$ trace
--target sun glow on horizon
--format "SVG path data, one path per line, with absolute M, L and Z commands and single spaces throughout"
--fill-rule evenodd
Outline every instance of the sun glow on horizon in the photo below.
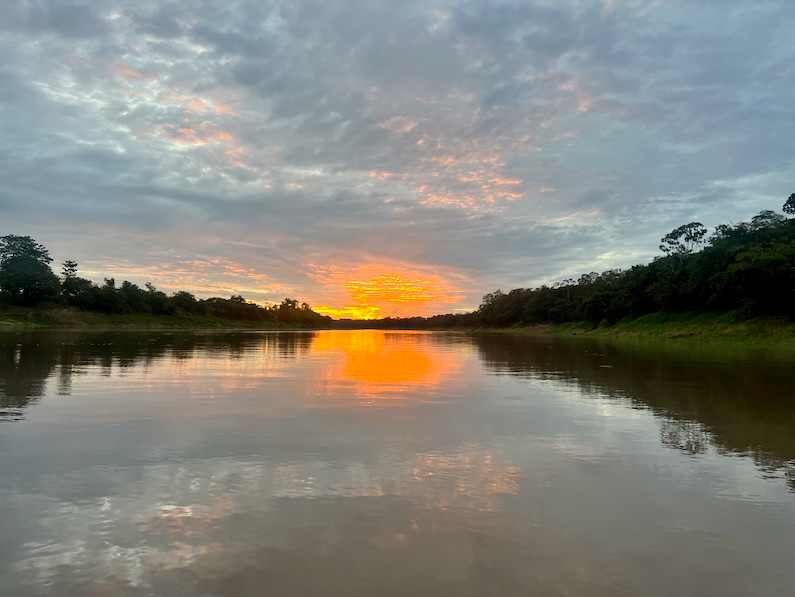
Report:
M 450 272 L 445 276 L 439 273 L 429 272 L 425 267 L 391 263 L 368 263 L 349 268 L 337 266 L 314 267 L 313 278 L 327 289 L 336 300 L 315 307 L 316 312 L 336 318 L 371 319 L 386 317 L 400 317 L 429 314 L 459 303 L 463 298 L 463 292 L 449 279 L 456 275 Z

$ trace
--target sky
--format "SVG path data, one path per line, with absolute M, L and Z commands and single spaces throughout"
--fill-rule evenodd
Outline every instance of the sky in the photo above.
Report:
M 202 297 L 240 294 L 263 305 L 293 296 L 334 317 L 377 317 L 467 311 L 488 291 L 532 286 L 653 259 L 661 236 L 679 224 L 697 219 L 708 226 L 746 220 L 762 209 L 778 209 L 795 187 L 794 5 L 791 0 L 605 0 L 601 1 L 371 0 L 224 0 L 135 1 L 4 0 L 0 12 L 0 234 L 29 234 L 49 247 L 56 260 L 76 259 L 85 277 L 150 281 L 165 291 L 187 289 Z

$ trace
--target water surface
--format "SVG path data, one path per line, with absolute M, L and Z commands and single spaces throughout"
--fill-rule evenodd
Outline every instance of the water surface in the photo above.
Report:
M 316 333 L 110 334 L 29 333 L 0 335 L 0 592 L 4 595 L 113 596 L 378 595 L 488 596 L 533 595 L 788 595 L 795 581 L 795 382 L 792 363 L 750 354 L 699 353 L 498 335 L 330 330 Z

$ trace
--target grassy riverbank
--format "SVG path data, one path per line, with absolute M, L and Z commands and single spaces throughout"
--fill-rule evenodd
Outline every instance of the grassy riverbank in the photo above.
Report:
M 83 311 L 71 308 L 37 308 L 5 307 L 0 309 L 0 331 L 31 330 L 168 330 L 193 330 L 304 329 L 300 326 L 290 325 L 277 322 L 235 320 L 195 315 L 107 314 Z
M 760 317 L 748 319 L 739 318 L 735 313 L 656 313 L 634 318 L 628 318 L 611 325 L 604 324 L 596 327 L 586 323 L 574 323 L 551 325 L 519 326 L 499 329 L 477 330 L 483 332 L 515 333 L 569 337 L 573 336 L 600 339 L 624 339 L 686 343 L 711 343 L 734 344 L 750 347 L 765 348 L 795 352 L 795 323 L 782 318 L 769 318 Z

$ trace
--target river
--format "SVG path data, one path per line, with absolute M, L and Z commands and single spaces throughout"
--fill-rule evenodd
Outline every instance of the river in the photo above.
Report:
M 331 596 L 694 595 L 790 595 L 795 582 L 795 375 L 792 362 L 764 354 L 642 344 L 626 345 L 518 336 L 364 331 L 213 333 L 4 333 L 0 339 L 0 594 L 12 596 L 310 596 Z

